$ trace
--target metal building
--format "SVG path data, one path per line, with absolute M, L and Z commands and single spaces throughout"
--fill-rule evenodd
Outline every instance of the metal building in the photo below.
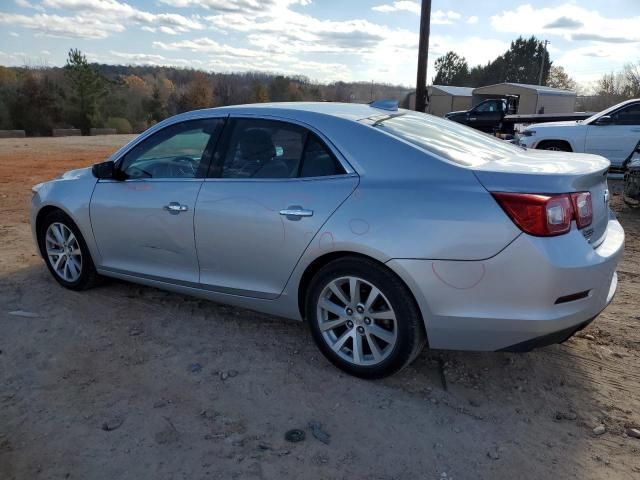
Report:
M 433 85 L 428 87 L 428 100 L 427 113 L 443 117 L 447 112 L 462 110 L 467 110 L 471 108 L 472 104 L 472 96 L 473 88 L 451 86 Z
M 516 97 L 517 111 L 509 113 L 526 114 L 536 114 L 567 113 L 574 112 L 576 104 L 577 95 L 575 91 L 566 90 L 543 86 L 513 83 L 503 83 L 476 88 L 472 91 L 472 102 L 474 106 L 484 100 L 498 98 Z

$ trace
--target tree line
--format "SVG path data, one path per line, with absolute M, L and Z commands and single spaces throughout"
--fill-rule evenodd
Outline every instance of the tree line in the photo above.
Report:
M 0 130 L 14 129 L 25 130 L 28 135 L 51 135 L 53 128 L 80 128 L 85 135 L 93 127 L 113 128 L 119 133 L 137 133 L 170 116 L 189 110 L 228 105 L 275 101 L 331 101 L 364 103 L 381 98 L 394 98 L 406 105 L 409 87 L 367 82 L 336 82 L 325 84 L 314 82 L 303 76 L 289 76 L 258 72 L 236 73 L 214 73 L 169 67 L 112 65 L 89 63 L 82 51 L 71 49 L 64 67 L 0 67 Z M 433 84 L 475 87 L 505 82 L 537 84 L 544 55 L 543 84 L 552 87 L 575 90 L 584 95 L 582 88 L 559 66 L 552 64 L 541 41 L 533 37 L 526 39 L 521 37 L 513 41 L 506 52 L 486 64 L 470 68 L 465 58 L 451 51 L 436 60 Z M 640 63 L 626 65 L 622 71 L 604 75 L 594 86 L 592 95 L 578 97 L 578 110 L 598 111 L 627 99 L 640 97 Z
M 337 82 L 326 84 L 314 82 L 303 76 L 287 76 L 259 72 L 237 73 L 214 73 L 169 67 L 110 65 L 89 63 L 82 51 L 71 49 L 64 67 L 0 67 L 0 129 L 24 129 L 28 135 L 51 135 L 53 128 L 80 128 L 86 135 L 91 127 L 114 128 L 119 133 L 137 133 L 170 116 L 190 110 L 228 105 L 275 101 L 332 101 L 365 103 L 380 98 L 404 99 L 410 90 L 402 86 L 365 82 Z

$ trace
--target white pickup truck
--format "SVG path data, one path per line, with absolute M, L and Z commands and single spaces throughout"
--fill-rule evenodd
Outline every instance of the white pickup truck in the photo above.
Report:
M 624 160 L 628 158 L 640 140 L 640 99 L 633 99 L 616 105 L 594 115 L 585 120 L 543 123 L 530 125 L 522 132 L 519 141 L 520 145 L 530 148 L 574 152 L 589 153 L 600 155 L 610 160 L 612 169 L 620 169 Z

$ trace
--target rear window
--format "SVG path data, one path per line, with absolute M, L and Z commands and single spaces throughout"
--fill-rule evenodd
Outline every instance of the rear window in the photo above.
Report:
M 472 166 L 500 159 L 522 151 L 520 147 L 449 120 L 444 119 L 430 115 L 409 112 L 376 121 L 373 126 L 390 134 L 455 163 L 466 166 Z

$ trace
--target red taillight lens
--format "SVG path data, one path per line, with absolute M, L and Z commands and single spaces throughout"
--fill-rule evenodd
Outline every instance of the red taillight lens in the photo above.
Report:
M 592 222 L 593 216 L 592 200 L 590 192 L 580 192 L 571 194 L 571 198 L 573 206 L 576 223 L 579 229 L 589 226 Z
M 551 236 L 563 234 L 570 230 L 573 217 L 573 205 L 569 195 L 565 194 L 552 196 L 537 194 L 507 193 L 492 193 L 494 197 L 517 226 L 526 233 L 537 236 Z

